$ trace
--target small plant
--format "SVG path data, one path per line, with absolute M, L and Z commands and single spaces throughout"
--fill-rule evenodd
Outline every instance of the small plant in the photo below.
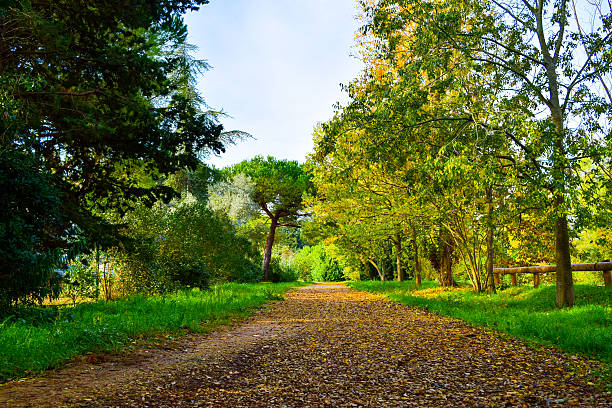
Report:
M 282 294 L 278 293 L 275 292 L 268 288 L 264 290 L 264 295 L 267 300 L 277 301 L 281 301 L 285 300 L 284 296 Z
M 71 299 L 73 305 L 74 307 L 79 299 L 83 300 L 89 298 L 94 299 L 96 295 L 96 291 L 97 273 L 95 265 L 77 261 L 69 265 L 63 277 L 63 288 L 62 293 Z

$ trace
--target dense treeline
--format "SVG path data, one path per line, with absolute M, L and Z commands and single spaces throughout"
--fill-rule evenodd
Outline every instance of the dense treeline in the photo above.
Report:
M 283 230 L 298 219 L 303 195 L 311 186 L 309 177 L 296 162 L 257 158 L 221 172 L 203 163 L 207 155 L 223 153 L 225 146 L 250 135 L 237 131 L 224 131 L 217 114 L 209 108 L 196 88 L 197 77 L 207 69 L 207 63 L 192 58 L 193 47 L 186 42 L 187 31 L 181 15 L 204 4 L 207 0 L 153 1 L 128 0 L 119 2 L 91 1 L 14 1 L 4 2 L 0 14 L 0 205 L 3 209 L 0 230 L 0 312 L 7 312 L 14 304 L 38 302 L 64 294 L 76 299 L 164 293 L 183 287 L 205 287 L 214 282 L 294 279 L 271 254 L 274 229 L 265 248 L 265 218 Z M 238 189 L 238 199 L 228 188 Z
M 319 197 L 312 204 L 321 233 L 348 265 L 362 266 L 362 274 L 376 274 L 382 280 L 394 275 L 401 281 L 405 275 L 403 264 L 409 266 L 418 279 L 423 265 L 432 266 L 440 285 L 456 285 L 453 274 L 460 269 L 476 290 L 495 290 L 492 267 L 548 262 L 556 264 L 557 306 L 571 306 L 574 302 L 570 254 L 573 247 L 574 259 L 595 262 L 611 256 L 610 226 L 612 211 L 610 165 L 612 97 L 610 93 L 611 47 L 612 43 L 610 10 L 596 6 L 575 8 L 570 1 L 439 1 L 386 0 L 362 3 L 363 26 L 359 46 L 367 69 L 346 88 L 352 101 L 315 131 L 315 151 L 310 160 Z
M 190 57 L 181 14 L 207 1 L 144 2 L 140 1 L 109 2 L 43 1 L 15 1 L 5 2 L 0 12 L 0 69 L 2 117 L 0 138 L 3 222 L 0 234 L 1 296 L 3 307 L 17 301 L 41 300 L 45 295 L 57 293 L 59 279 L 57 268 L 84 252 L 119 245 L 127 245 L 122 223 L 113 222 L 140 205 L 150 206 L 158 200 L 167 201 L 177 193 L 161 180 L 167 175 L 182 169 L 195 169 L 202 152 L 223 152 L 224 141 L 221 124 L 203 110 L 203 102 L 194 90 L 193 75 L 204 65 Z
M 5 210 L 0 217 L 0 310 L 65 294 L 74 299 L 166 293 L 184 287 L 207 287 L 210 283 L 294 280 L 395 279 L 435 277 L 442 286 L 456 286 L 458 280 L 469 280 L 476 291 L 495 291 L 493 267 L 555 262 L 558 306 L 571 306 L 574 301 L 571 262 L 611 259 L 610 223 L 612 219 L 610 144 L 612 43 L 610 10 L 603 7 L 577 8 L 568 0 L 522 2 L 385 0 L 360 2 L 363 24 L 358 41 L 366 69 L 345 88 L 351 101 L 314 132 L 315 149 L 306 164 L 260 156 L 218 171 L 204 164 L 204 158 L 249 135 L 224 129 L 195 87 L 198 75 L 207 70 L 206 62 L 193 59 L 182 14 L 205 4 L 206 0 L 98 2 L 13 0 L 0 8 L 0 204 Z

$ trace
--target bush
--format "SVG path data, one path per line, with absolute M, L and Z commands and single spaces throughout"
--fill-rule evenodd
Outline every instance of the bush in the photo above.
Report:
M 299 278 L 304 280 L 325 281 L 339 281 L 344 280 L 344 275 L 343 270 L 340 264 L 334 257 L 329 254 L 325 245 L 320 243 L 315 246 L 309 247 L 305 247 L 299 252 L 295 256 L 292 263 L 292 266 Z
M 76 262 L 69 265 L 67 270 L 62 279 L 63 294 L 71 298 L 74 306 L 78 299 L 92 298 L 96 298 L 96 286 L 97 276 L 96 265 L 89 264 L 86 259 L 82 260 L 86 262 Z
M 282 282 L 291 282 L 296 281 L 298 277 L 295 271 L 291 266 L 290 262 L 283 262 L 282 258 L 276 257 L 272 257 L 269 268 L 269 276 L 270 281 L 275 283 Z
M 258 277 L 252 259 L 255 258 L 248 240 L 237 235 L 234 227 L 228 218 L 215 213 L 207 207 L 205 203 L 197 201 L 188 202 L 182 201 L 169 206 L 159 204 L 150 209 L 142 207 L 131 213 L 128 219 L 129 231 L 133 244 L 130 248 L 112 250 L 116 267 L 119 272 L 119 283 L 124 294 L 143 293 L 163 293 L 182 287 L 193 287 L 206 288 L 209 284 L 229 281 L 248 282 L 258 281 Z
M 294 255 L 292 262 L 292 266 L 296 273 L 299 279 L 306 281 L 313 281 L 312 270 L 314 258 L 312 255 L 312 246 L 306 246 Z
M 255 261 L 246 260 L 240 268 L 234 271 L 232 275 L 232 281 L 240 283 L 253 283 L 260 282 L 263 278 L 263 274 L 261 266 L 261 262 L 257 262 L 257 257 Z
M 173 282 L 182 287 L 193 287 L 203 289 L 209 288 L 210 283 L 210 274 L 203 263 L 196 260 L 192 260 L 185 262 L 175 260 L 171 260 L 168 264 L 164 265 L 169 278 Z

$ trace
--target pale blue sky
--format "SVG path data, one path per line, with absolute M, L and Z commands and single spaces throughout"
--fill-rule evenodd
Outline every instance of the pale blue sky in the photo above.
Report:
M 189 30 L 189 42 L 199 47 L 197 57 L 205 59 L 214 67 L 199 81 L 199 87 L 208 104 L 213 108 L 222 109 L 234 118 L 223 120 L 226 130 L 237 129 L 251 133 L 257 140 L 248 140 L 230 148 L 219 158 L 207 160 L 219 168 L 258 155 L 272 155 L 278 158 L 304 161 L 306 154 L 312 151 L 312 130 L 316 123 L 330 118 L 333 113 L 333 104 L 346 98 L 338 84 L 350 82 L 361 70 L 361 62 L 353 56 L 354 35 L 359 23 L 353 18 L 357 11 L 354 0 L 213 0 L 198 11 L 184 16 Z

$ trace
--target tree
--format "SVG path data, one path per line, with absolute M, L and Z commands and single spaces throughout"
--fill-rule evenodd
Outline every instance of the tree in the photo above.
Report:
M 310 175 L 296 161 L 278 160 L 270 156 L 265 159 L 261 155 L 250 160 L 239 163 L 228 169 L 229 175 L 233 177 L 239 174 L 247 176 L 253 185 L 251 196 L 252 201 L 258 205 L 262 215 L 270 221 L 269 231 L 265 245 L 262 265 L 263 281 L 269 281 L 268 273 L 275 236 L 277 228 L 282 226 L 299 228 L 299 219 L 305 215 L 303 201 L 305 194 L 313 194 L 313 186 Z
M 594 23 L 589 33 L 584 28 L 576 7 L 571 0 L 549 1 L 544 0 L 518 1 L 437 1 L 390 0 L 379 2 L 369 8 L 371 28 L 386 38 L 387 52 L 406 51 L 397 48 L 399 37 L 410 33 L 412 41 L 409 51 L 418 57 L 439 60 L 455 53 L 475 64 L 469 74 L 476 77 L 482 72 L 495 72 L 497 80 L 505 86 L 505 92 L 480 111 L 496 112 L 498 116 L 494 127 L 504 134 L 516 154 L 514 159 L 524 159 L 533 166 L 525 176 L 536 176 L 532 187 L 547 190 L 549 205 L 554 208 L 555 246 L 557 269 L 557 291 L 556 302 L 558 306 L 573 306 L 574 298 L 570 253 L 568 216 L 572 210 L 572 197 L 578 187 L 575 175 L 579 161 L 585 157 L 602 157 L 605 151 L 606 125 L 612 102 L 607 83 L 612 67 L 609 51 L 612 40 L 610 10 L 604 10 L 597 4 L 589 4 L 590 10 L 583 9 L 585 15 L 593 16 Z M 543 110 L 547 112 L 547 118 L 541 118 Z
M 193 169 L 198 165 L 200 155 L 207 151 L 221 153 L 225 141 L 220 123 L 205 110 L 201 99 L 193 91 L 192 73 L 201 68 L 201 63 L 190 58 L 185 48 L 186 30 L 181 14 L 208 2 L 204 0 L 179 0 L 164 2 L 143 2 L 139 0 L 111 1 L 37 0 L 29 1 L 13 0 L 4 3 L 0 13 L 0 154 L 16 154 L 26 158 L 32 171 L 23 171 L 23 185 L 38 185 L 29 192 L 32 202 L 41 204 L 56 197 L 46 210 L 37 204 L 37 220 L 45 220 L 44 234 L 55 239 L 37 239 L 38 233 L 30 232 L 36 244 L 27 251 L 30 259 L 41 259 L 54 252 L 60 258 L 94 246 L 111 247 L 121 238 L 120 227 L 108 221 L 116 219 L 139 203 L 151 204 L 160 198 L 167 200 L 176 195 L 172 188 L 159 182 L 164 176 L 180 169 Z M 3 281 L 10 264 L 1 264 L 3 284 L 18 286 L 29 279 L 22 272 L 9 281 Z M 21 187 L 10 185 L 20 180 L 4 178 L 2 190 L 15 191 Z M 55 267 L 51 264 L 36 263 L 37 273 L 42 276 Z M 12 231 L 10 236 L 3 236 L 3 243 L 29 238 Z M 20 222 L 18 213 L 8 223 L 14 225 Z M 116 213 L 115 217 L 105 217 L 108 212 Z
M 237 235 L 234 227 L 227 217 L 215 213 L 207 207 L 206 203 L 198 200 L 183 199 L 172 201 L 170 206 L 159 203 L 152 208 L 140 207 L 128 216 L 130 233 L 134 239 L 135 248 L 117 249 L 115 257 L 118 263 L 117 268 L 122 274 L 123 283 L 130 293 L 154 293 L 165 292 L 181 287 L 207 287 L 210 282 L 244 281 L 246 276 L 251 275 L 253 253 L 248 240 Z
M 105 222 L 101 214 L 111 209 L 122 214 L 141 198 L 151 204 L 158 198 L 168 199 L 175 194 L 171 188 L 160 183 L 143 186 L 137 177 L 141 168 L 154 180 L 182 168 L 196 168 L 199 154 L 209 149 L 215 152 L 222 152 L 221 125 L 201 109 L 198 99 L 185 93 L 188 78 L 175 73 L 195 68 L 193 62 L 184 54 L 165 51 L 185 44 L 186 30 L 180 14 L 207 2 L 198 0 L 180 0 L 168 2 L 113 1 L 30 1 L 11 1 L 0 13 L 0 103 L 4 112 L 1 142 L 6 146 L 35 155 L 49 175 L 49 183 L 62 195 L 61 206 L 65 230 L 71 225 L 91 242 L 113 241 L 117 229 Z
M 394 69 L 386 70 L 384 75 L 392 78 L 380 77 L 377 62 L 372 69 L 372 75 L 366 74 L 366 86 L 351 89 L 352 103 L 331 121 L 322 126 L 322 135 L 315 135 L 314 173 L 320 200 L 314 211 L 346 227 L 342 232 L 356 229 L 351 227 L 364 221 L 369 247 L 376 240 L 391 241 L 395 249 L 397 277 L 402 280 L 401 257 L 404 237 L 413 236 L 413 242 L 428 241 L 430 260 L 438 272 L 440 285 L 453 285 L 452 270 L 455 248 L 462 256 L 477 291 L 482 289 L 480 275 L 482 271 L 479 253 L 482 247 L 479 236 L 469 228 L 482 223 L 477 210 L 482 201 L 478 197 L 484 190 L 483 183 L 490 178 L 483 176 L 483 165 L 472 152 L 483 148 L 469 141 L 485 139 L 472 129 L 461 126 L 410 126 L 406 121 L 417 119 L 425 121 L 433 111 L 439 114 L 451 113 L 463 96 L 460 92 L 463 84 L 438 89 L 428 100 L 413 99 L 407 107 L 406 99 L 419 93 L 426 94 L 414 81 L 401 82 L 401 78 L 393 75 Z M 418 246 L 413 246 L 415 257 L 415 272 L 420 266 L 418 259 Z M 358 237 L 352 237 L 349 248 L 364 248 L 355 244 Z M 469 89 L 468 93 L 477 101 L 479 94 Z M 417 232 L 423 237 L 420 241 L 415 236 Z M 374 232 L 376 225 L 380 233 Z
M 0 314 L 4 314 L 15 301 L 41 301 L 45 296 L 59 293 L 59 276 L 54 269 L 62 255 L 59 251 L 46 249 L 66 240 L 66 235 L 61 227 L 64 215 L 61 210 L 61 196 L 48 182 L 50 175 L 40 168 L 40 162 L 34 157 L 22 152 L 5 150 L 0 152 L 0 206 L 3 210 L 0 217 Z
M 321 242 L 314 246 L 307 246 L 301 249 L 293 258 L 292 265 L 297 271 L 300 277 L 305 280 L 324 281 L 339 281 L 344 280 L 343 269 L 339 262 L 330 253 L 330 248 Z
M 235 223 L 240 225 L 248 223 L 252 219 L 259 215 L 259 206 L 251 199 L 254 193 L 255 186 L 250 180 L 248 176 L 240 172 L 229 180 L 222 180 L 212 185 L 210 189 L 210 196 L 208 202 L 209 207 L 215 211 L 224 213 Z

